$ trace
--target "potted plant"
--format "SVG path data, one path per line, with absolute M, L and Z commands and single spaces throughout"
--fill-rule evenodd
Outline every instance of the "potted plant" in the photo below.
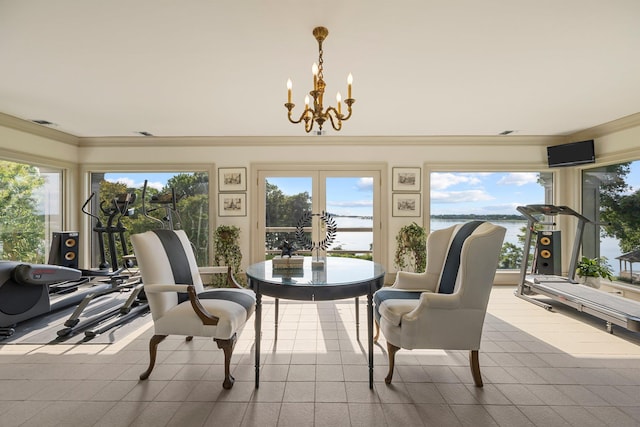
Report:
M 215 229 L 213 238 L 214 240 L 214 260 L 216 265 L 220 265 L 231 266 L 234 274 L 237 280 L 242 280 L 238 276 L 242 259 L 242 255 L 239 243 L 240 232 L 240 228 L 236 226 L 220 225 Z
M 411 271 L 420 273 L 425 271 L 426 263 L 426 229 L 414 222 L 410 224 L 403 226 L 399 231 L 396 237 L 396 243 L 397 245 L 394 260 L 395 266 L 400 270 L 407 268 Z
M 583 279 L 583 283 L 593 287 L 599 287 L 599 278 L 604 278 L 612 281 L 612 271 L 607 262 L 607 258 L 605 257 L 594 258 L 582 257 L 578 263 L 576 269 L 577 276 Z

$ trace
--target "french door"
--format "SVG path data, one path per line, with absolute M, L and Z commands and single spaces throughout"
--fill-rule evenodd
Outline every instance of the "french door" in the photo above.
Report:
M 277 168 L 257 170 L 258 215 L 256 239 L 252 255 L 254 262 L 280 254 L 284 241 L 293 244 L 301 255 L 370 257 L 380 263 L 381 256 L 379 248 L 380 236 L 380 190 L 381 170 L 350 170 L 306 167 L 302 169 Z M 312 245 L 316 247 L 312 253 L 306 249 Z

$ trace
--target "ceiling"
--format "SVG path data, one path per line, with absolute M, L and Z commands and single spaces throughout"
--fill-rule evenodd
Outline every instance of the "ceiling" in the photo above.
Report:
M 373 136 L 494 135 L 511 129 L 514 135 L 565 135 L 640 112 L 640 1 L 636 0 L 335 0 L 316 1 L 215 0 L 0 0 L 0 112 L 26 120 L 47 120 L 52 128 L 80 137 L 131 137 L 142 131 L 157 136 L 305 136 L 303 126 L 290 124 L 286 116 L 286 79 L 293 79 L 293 101 L 299 114 L 312 84 L 311 67 L 319 52 L 311 29 L 322 24 L 330 30 L 324 45 L 325 104 L 335 105 L 335 91 L 346 97 L 346 76 L 353 73 L 354 113 L 339 134 L 325 126 L 326 135 Z

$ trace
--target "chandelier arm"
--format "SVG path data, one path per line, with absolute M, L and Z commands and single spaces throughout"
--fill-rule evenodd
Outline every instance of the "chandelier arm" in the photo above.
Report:
M 311 116 L 310 118 L 309 115 L 304 116 L 305 121 L 305 125 L 304 123 L 306 133 L 308 133 L 313 129 L 314 121 L 314 116 L 312 112 Z M 311 112 L 313 111 L 309 109 L 308 110 L 304 112 L 306 113 L 307 111 Z
M 288 117 L 289 121 L 292 123 L 296 124 L 300 123 L 303 119 L 304 117 L 304 113 L 302 114 L 298 120 L 293 120 L 292 117 L 291 112 L 289 112 Z
M 326 111 L 326 115 L 329 119 L 334 130 L 339 131 L 341 130 L 343 118 L 341 116 L 334 107 L 328 107 Z M 330 113 L 333 112 L 333 114 Z M 335 120 L 334 118 L 335 115 Z M 337 120 L 337 125 L 336 123 Z
M 308 113 L 308 112 L 312 111 L 311 109 L 307 108 L 305 109 L 299 118 L 300 119 L 294 120 L 292 117 L 292 110 L 294 106 L 294 104 L 290 104 L 286 103 L 285 106 L 288 110 L 288 118 L 291 123 L 297 124 L 301 122 L 305 118 Z
M 347 108 L 348 114 L 340 118 L 344 121 L 346 121 L 351 117 L 352 113 L 352 109 L 351 105 L 355 102 L 355 99 L 346 99 L 345 102 L 347 104 Z

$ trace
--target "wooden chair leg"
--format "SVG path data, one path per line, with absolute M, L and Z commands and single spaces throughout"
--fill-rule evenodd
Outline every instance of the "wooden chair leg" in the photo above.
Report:
M 376 321 L 374 321 L 375 327 L 375 333 L 373 339 L 374 343 L 377 343 L 379 338 L 380 332 L 380 328 L 379 324 L 376 319 Z
M 151 339 L 149 344 L 150 360 L 149 365 L 146 371 L 139 376 L 140 380 L 146 380 L 149 376 L 153 369 L 155 365 L 156 358 L 157 352 L 157 348 L 160 342 L 162 342 L 168 335 L 154 335 Z
M 385 384 L 390 384 L 392 380 L 395 362 L 395 355 L 400 348 L 388 342 L 387 343 L 387 348 L 389 360 L 389 370 L 387 375 L 385 379 Z
M 479 359 L 479 355 L 478 350 L 471 350 L 469 353 L 469 359 L 471 371 L 475 385 L 475 386 L 479 387 L 483 387 L 483 383 L 480 370 Z
M 237 338 L 235 333 L 229 340 L 213 339 L 217 342 L 218 347 L 224 351 L 225 359 L 225 378 L 223 384 L 223 389 L 232 389 L 235 379 L 230 373 L 230 363 L 233 351 Z

